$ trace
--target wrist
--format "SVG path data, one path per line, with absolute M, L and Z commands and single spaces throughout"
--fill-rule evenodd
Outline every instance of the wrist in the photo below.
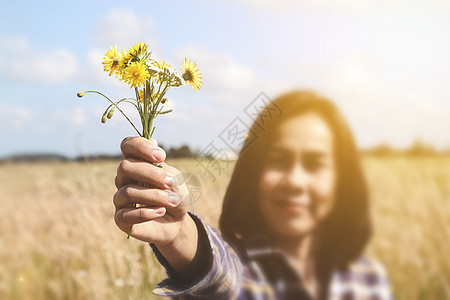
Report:
M 192 219 L 187 212 L 181 217 L 176 217 L 180 219 L 176 223 L 177 228 L 176 232 L 174 232 L 165 239 L 158 241 L 152 243 L 161 251 L 167 252 L 172 251 L 176 249 L 180 249 L 185 242 L 193 238 L 192 234 L 196 234 L 195 233 L 194 229 L 191 223 L 193 223 Z
M 186 224 L 183 226 L 186 230 L 184 232 L 180 232 L 180 236 L 171 243 L 162 246 L 162 249 L 158 248 L 158 250 L 164 257 L 170 266 L 170 270 L 174 272 L 174 276 L 188 285 L 196 283 L 208 273 L 211 268 L 213 261 L 212 253 L 208 235 L 202 221 L 194 215 L 190 215 L 185 220 Z M 195 231 L 195 238 L 193 238 L 192 231 Z
M 186 214 L 186 216 L 182 222 L 180 229 L 174 239 L 169 242 L 156 244 L 155 245 L 160 253 L 165 258 L 177 275 L 184 279 L 189 278 L 190 271 L 192 268 L 192 263 L 197 252 L 198 238 L 198 231 L 197 226 L 192 218 Z

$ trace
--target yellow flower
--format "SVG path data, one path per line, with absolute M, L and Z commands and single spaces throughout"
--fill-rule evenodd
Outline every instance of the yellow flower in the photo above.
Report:
M 141 61 L 137 61 L 129 64 L 124 70 L 122 76 L 123 80 L 128 84 L 130 84 L 132 88 L 137 87 L 143 86 L 145 82 L 149 77 L 150 76 L 147 70 L 147 66 Z
M 202 84 L 202 77 L 201 73 L 200 73 L 196 63 L 191 61 L 190 59 L 185 58 L 182 62 L 181 69 L 182 73 L 182 77 L 185 81 L 189 83 L 194 90 L 199 90 Z
M 159 71 L 159 68 L 154 66 L 153 63 L 152 65 L 148 65 L 147 67 L 148 73 L 149 71 L 150 76 L 154 76 L 155 74 L 157 75 Z
M 152 99 L 154 101 L 156 101 L 161 95 L 161 93 L 159 93 L 155 92 L 154 94 L 153 92 Z
M 165 81 L 171 86 L 181 86 L 183 83 L 182 77 L 179 74 L 171 65 L 166 62 L 161 60 L 162 61 L 155 61 L 151 64 L 155 67 L 160 70 L 158 73 L 159 77 L 157 79 L 158 84 L 159 82 L 159 78 L 160 78 Z
M 139 90 L 139 99 L 142 104 L 144 101 L 144 90 Z
M 157 71 L 157 75 L 156 80 L 159 84 L 160 80 L 164 81 L 168 81 L 169 78 L 167 77 L 170 75 L 170 71 L 173 69 L 170 64 L 162 60 L 158 61 L 156 61 L 156 60 L 152 62 L 153 69 L 159 70 Z
M 147 56 L 148 45 L 142 42 L 139 42 L 137 43 L 129 49 L 128 54 L 129 55 L 133 57 L 133 61 L 146 59 L 148 55 Z
M 139 90 L 139 94 L 140 102 L 143 103 L 144 101 L 144 90 Z M 151 99 L 153 102 L 157 99 L 158 99 L 161 94 L 162 93 L 158 93 L 156 92 L 154 93 L 153 94 Z M 163 101 L 160 102 L 164 103 Z
M 170 85 L 176 87 L 180 86 L 184 84 L 183 79 L 175 69 L 173 69 L 173 71 L 171 75 Z
M 131 61 L 132 57 L 129 53 L 125 50 L 121 52 L 119 61 L 119 65 L 118 69 L 123 71 L 123 70 L 128 64 Z
M 155 60 L 152 64 L 156 67 L 163 71 L 165 67 L 169 67 L 170 69 L 171 65 L 166 62 L 162 60 L 161 61 L 157 61 Z
M 111 76 L 114 71 L 118 68 L 119 64 L 120 58 L 118 54 L 118 50 L 116 46 L 113 46 L 104 54 L 104 58 L 102 63 L 104 66 L 104 71 L 109 71 L 109 76 Z

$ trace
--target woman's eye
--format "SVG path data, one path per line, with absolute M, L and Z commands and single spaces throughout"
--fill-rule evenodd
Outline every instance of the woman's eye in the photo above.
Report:
M 324 162 L 320 160 L 312 160 L 314 161 L 309 161 L 305 162 L 305 168 L 309 170 L 317 170 L 322 168 L 326 166 L 325 162 Z
M 291 165 L 290 164 L 289 160 L 283 157 L 277 156 L 272 156 L 268 158 L 267 165 L 273 168 L 281 169 L 283 168 L 287 168 Z

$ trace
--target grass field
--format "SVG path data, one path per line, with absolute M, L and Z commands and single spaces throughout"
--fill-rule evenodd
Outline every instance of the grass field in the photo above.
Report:
M 126 235 L 116 228 L 113 218 L 112 196 L 115 192 L 114 179 L 118 162 L 100 162 L 96 163 L 6 164 L 0 165 L 0 232 L 0 299 L 157 299 L 151 292 L 155 284 L 166 276 L 154 258 L 148 245 L 131 239 L 126 241 Z M 367 252 L 383 262 L 389 273 L 396 299 L 450 299 L 450 158 L 382 158 L 364 157 L 363 161 L 370 187 L 376 231 Z M 216 226 L 232 166 L 215 182 L 204 176 L 193 160 L 173 160 L 167 162 L 183 171 L 192 173 L 200 178 L 204 188 L 201 200 L 191 208 L 212 225 Z

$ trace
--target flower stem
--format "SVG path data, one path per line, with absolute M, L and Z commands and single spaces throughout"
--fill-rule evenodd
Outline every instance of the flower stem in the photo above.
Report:
M 97 91 L 93 91 L 89 90 L 90 91 L 86 91 L 86 93 L 96 93 L 104 97 L 113 105 L 117 108 L 128 121 L 139 135 L 142 136 L 139 131 L 131 121 L 119 107 L 111 100 L 105 95 Z

